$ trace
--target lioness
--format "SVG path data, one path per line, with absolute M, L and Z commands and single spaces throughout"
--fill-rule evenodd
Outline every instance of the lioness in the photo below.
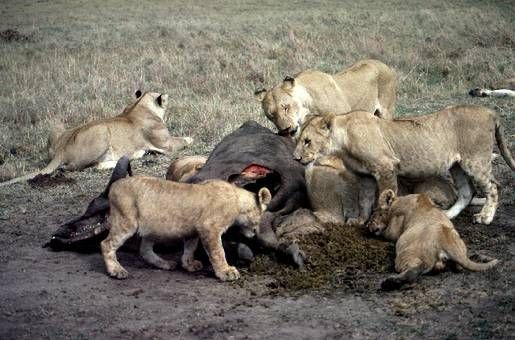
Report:
M 333 156 L 321 157 L 307 166 L 305 175 L 307 192 L 314 215 L 323 223 L 343 224 L 354 225 L 363 223 L 369 218 L 375 198 L 376 185 L 373 179 L 365 176 L 361 176 L 347 169 L 340 158 Z
M 203 166 L 207 162 L 207 157 L 203 156 L 196 156 L 186 156 L 178 159 L 172 162 L 169 167 L 166 174 L 166 179 L 169 180 L 179 182 L 185 182 L 191 177 L 195 175 Z
M 143 93 L 138 90 L 135 94 L 137 98 L 136 102 L 126 107 L 120 115 L 106 119 L 93 121 L 78 127 L 64 131 L 60 135 L 53 133 L 50 137 L 49 154 L 50 162 L 44 169 L 1 183 L 0 186 L 6 185 L 30 179 L 40 174 L 49 174 L 59 168 L 67 170 L 81 170 L 94 164 L 100 169 L 113 168 L 120 157 L 126 155 L 133 159 L 142 157 L 147 150 L 163 153 L 167 153 L 175 151 L 192 143 L 193 139 L 189 137 L 171 137 L 163 120 L 168 103 L 168 95 L 150 92 Z
M 306 187 L 312 210 L 317 218 L 323 223 L 354 225 L 362 225 L 369 219 L 376 199 L 377 185 L 373 177 L 357 173 L 347 168 L 341 159 L 335 156 L 323 156 L 308 165 L 306 169 Z M 413 193 L 426 193 L 439 208 L 449 209 L 456 201 L 457 196 L 448 180 L 436 177 L 432 178 L 418 179 L 414 181 L 401 178 L 399 182 L 399 191 L 402 196 Z
M 261 101 L 263 110 L 267 118 L 271 120 L 282 133 L 298 137 L 299 129 L 308 114 L 322 115 L 333 112 L 343 114 L 355 110 L 363 110 L 384 118 L 392 118 L 396 96 L 396 81 L 394 71 L 378 60 L 363 60 L 354 64 L 349 68 L 333 75 L 318 71 L 309 69 L 297 74 L 294 78 L 286 77 L 282 83 L 269 90 L 262 89 L 255 92 L 257 99 Z
M 142 236 L 140 253 L 144 260 L 159 268 L 167 270 L 174 269 L 176 265 L 161 258 L 152 250 L 155 238 L 184 238 L 184 252 L 181 259 L 182 265 L 187 271 L 195 271 L 202 268 L 202 264 L 193 257 L 199 237 L 209 257 L 216 275 L 222 281 L 239 279 L 239 273 L 237 269 L 228 265 L 225 256 L 220 237 L 232 224 L 237 223 L 248 237 L 258 229 L 262 214 L 271 200 L 271 192 L 265 188 L 260 189 L 257 195 L 222 180 L 211 180 L 196 184 L 179 183 L 151 177 L 128 177 L 113 183 L 109 193 L 110 215 L 108 221 L 110 225 L 109 235 L 101 244 L 102 253 L 109 275 L 119 279 L 127 278 L 128 272 L 117 262 L 116 251 L 129 238 L 137 232 Z
M 449 107 L 432 114 L 395 120 L 384 120 L 363 111 L 357 111 L 341 116 L 332 114 L 321 117 L 313 117 L 303 128 L 293 156 L 305 165 L 324 155 L 335 155 L 342 159 L 345 165 L 354 171 L 372 175 L 377 181 L 379 192 L 390 189 L 397 193 L 397 175 L 414 178 L 426 178 L 432 176 L 443 176 L 450 171 L 458 188 L 459 199 L 446 213 L 451 218 L 455 217 L 472 199 L 471 191 L 466 177 L 470 177 L 476 186 L 484 192 L 486 200 L 480 213 L 474 215 L 474 222 L 479 223 L 490 224 L 494 216 L 498 203 L 498 195 L 494 177 L 491 172 L 491 162 L 494 134 L 502 156 L 510 167 L 515 171 L 515 163 L 506 144 L 498 118 L 492 110 L 478 106 L 465 105 Z M 460 172 L 467 175 L 456 176 Z
M 475 263 L 468 258 L 466 246 L 455 229 L 452 223 L 444 213 L 436 207 L 428 196 L 424 194 L 414 194 L 401 197 L 397 197 L 392 190 L 387 190 L 381 193 L 378 202 L 378 208 L 374 213 L 368 226 L 369 231 L 377 235 L 382 235 L 389 240 L 396 241 L 396 250 L 395 269 L 399 274 L 384 280 L 381 285 L 382 289 L 387 290 L 397 289 L 405 283 L 412 282 L 419 276 L 433 270 L 444 270 L 446 260 L 452 260 L 467 269 L 474 271 L 486 270 L 496 265 L 499 260 L 493 259 L 486 263 Z

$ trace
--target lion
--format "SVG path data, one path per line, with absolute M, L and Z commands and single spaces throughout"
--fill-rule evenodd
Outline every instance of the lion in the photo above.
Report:
M 315 216 L 323 223 L 355 225 L 362 224 L 369 218 L 375 198 L 376 185 L 372 177 L 362 176 L 351 171 L 346 168 L 341 159 L 334 156 L 326 156 L 318 159 L 306 167 L 305 175 L 307 192 L 311 207 Z
M 90 122 L 75 128 L 70 129 L 61 133 L 53 131 L 49 138 L 49 157 L 51 161 L 44 169 L 1 183 L 2 186 L 31 179 L 40 174 L 49 174 L 59 168 L 65 170 L 81 170 L 87 167 L 95 166 L 99 169 L 113 168 L 120 157 L 127 155 L 131 159 L 141 158 L 148 151 L 153 151 L 161 153 L 170 153 L 178 150 L 192 143 L 193 139 L 189 137 L 171 137 L 164 121 L 165 114 L 168 103 L 168 95 L 151 92 L 142 93 L 139 89 L 135 94 L 137 101 L 126 107 L 120 115 L 110 118 Z
M 483 256 L 487 263 L 477 263 L 470 260 L 467 255 L 467 247 L 449 219 L 441 210 L 436 207 L 428 196 L 424 194 L 413 194 L 400 197 L 396 196 L 393 190 L 385 190 L 379 197 L 377 210 L 373 214 L 368 226 L 369 231 L 376 235 L 382 235 L 388 240 L 396 242 L 396 248 L 395 269 L 399 274 L 388 278 L 381 283 L 381 288 L 385 290 L 399 289 L 403 284 L 413 282 L 421 275 L 433 271 L 439 271 L 445 269 L 446 261 L 450 260 L 471 271 L 481 271 L 489 269 L 497 264 L 498 260 Z
M 475 88 L 469 91 L 469 95 L 473 97 L 508 97 L 515 98 L 515 78 L 508 78 L 495 85 L 492 89 L 479 88 Z
M 450 172 L 458 189 L 458 200 L 446 213 L 449 218 L 457 216 L 472 199 L 471 185 L 468 179 L 485 194 L 486 199 L 481 211 L 473 217 L 475 223 L 491 224 L 498 204 L 498 195 L 496 182 L 492 174 L 491 160 L 494 141 L 494 136 L 503 157 L 512 170 L 515 170 L 515 163 L 506 144 L 504 135 L 497 114 L 486 107 L 467 105 L 448 107 L 440 111 L 427 115 L 393 120 L 383 120 L 364 111 L 355 111 L 344 116 L 331 114 L 313 118 L 305 124 L 295 149 L 294 158 L 306 165 L 324 155 L 334 155 L 340 158 L 347 167 L 356 172 L 373 176 L 378 184 L 378 193 L 390 189 L 397 193 L 397 176 L 412 178 L 443 177 Z
M 174 270 L 177 264 L 163 259 L 153 252 L 154 241 L 160 238 L 175 239 L 184 238 L 184 250 L 181 260 L 183 268 L 190 272 L 202 269 L 202 263 L 194 258 L 199 238 L 209 257 L 216 275 L 221 281 L 229 281 L 238 279 L 240 275 L 237 269 L 227 264 L 221 241 L 221 235 L 234 224 L 238 224 L 245 235 L 250 236 L 258 231 L 261 216 L 271 199 L 271 192 L 266 188 L 261 188 L 257 195 L 222 180 L 210 180 L 197 184 L 180 183 L 152 177 L 127 177 L 112 184 L 109 194 L 110 215 L 108 219 L 110 226 L 109 236 L 100 244 L 108 275 L 118 279 L 128 278 L 128 273 L 117 260 L 116 251 L 126 240 L 137 232 L 141 237 L 140 254 L 145 261 L 161 269 Z
M 333 75 L 315 70 L 309 69 L 297 74 L 295 78 L 286 77 L 283 82 L 270 90 L 262 89 L 255 92 L 256 97 L 262 104 L 263 110 L 267 118 L 273 122 L 281 133 L 297 137 L 301 126 L 308 114 L 323 115 L 333 112 L 344 114 L 354 110 L 361 110 L 369 112 L 383 118 L 392 118 L 396 97 L 396 79 L 394 71 L 382 62 L 375 60 L 361 60 L 347 69 Z
M 341 159 L 335 156 L 322 156 L 307 166 L 305 175 L 308 197 L 315 216 L 323 223 L 328 223 L 344 225 L 363 225 L 370 217 L 375 203 L 377 188 L 377 184 L 372 176 L 357 173 L 347 168 Z M 413 193 L 426 193 L 439 208 L 448 209 L 456 202 L 457 196 L 453 186 L 444 178 L 435 177 L 414 180 L 400 179 L 399 184 L 399 191 L 402 196 Z
M 172 162 L 169 167 L 166 174 L 166 179 L 169 180 L 179 182 L 186 182 L 189 178 L 193 176 L 203 167 L 207 160 L 207 157 L 203 156 L 196 156 L 186 156 L 178 159 Z

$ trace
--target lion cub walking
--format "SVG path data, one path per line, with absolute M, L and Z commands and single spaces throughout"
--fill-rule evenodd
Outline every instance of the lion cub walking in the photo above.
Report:
M 467 255 L 467 249 L 465 244 L 446 215 L 434 205 L 430 198 L 425 194 L 415 194 L 399 197 L 391 190 L 386 190 L 379 196 L 378 208 L 374 213 L 368 225 L 369 231 L 377 235 L 383 235 L 387 240 L 396 241 L 396 249 L 395 270 L 401 274 L 386 279 L 380 286 L 385 290 L 394 290 L 406 283 L 415 281 L 417 277 L 432 270 L 441 270 L 445 268 L 445 262 L 450 259 L 465 268 L 474 271 L 481 271 L 489 269 L 497 264 L 499 260 L 493 259 L 486 263 L 477 263 L 470 260 Z
M 184 252 L 181 259 L 183 268 L 189 271 L 196 271 L 202 268 L 201 262 L 194 259 L 199 237 L 212 264 L 217 277 L 223 281 L 239 279 L 239 273 L 236 268 L 228 265 L 221 241 L 221 235 L 232 225 L 237 223 L 247 235 L 257 231 L 262 215 L 271 199 L 271 192 L 266 188 L 262 188 L 257 195 L 222 180 L 212 180 L 197 184 L 179 183 L 151 177 L 128 177 L 120 180 L 113 184 L 109 194 L 110 212 L 109 220 L 110 226 L 109 236 L 101 243 L 102 253 L 109 275 L 119 279 L 127 279 L 128 273 L 117 260 L 116 251 L 129 238 L 137 232 L 141 235 L 140 253 L 144 260 L 160 269 L 173 270 L 177 264 L 163 259 L 153 252 L 154 241 L 159 238 L 184 238 Z

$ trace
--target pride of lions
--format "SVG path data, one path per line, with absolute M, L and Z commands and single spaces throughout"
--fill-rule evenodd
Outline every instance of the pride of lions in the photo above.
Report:
M 307 69 L 294 77 L 286 77 L 282 83 L 269 90 L 258 90 L 255 94 L 261 103 L 265 116 L 275 124 L 280 134 L 297 142 L 293 158 L 306 165 L 306 186 L 314 215 L 323 222 L 364 226 L 372 233 L 396 242 L 395 269 L 399 274 L 383 280 L 381 287 L 386 290 L 395 289 L 432 270 L 442 270 L 449 260 L 467 269 L 477 271 L 492 268 L 498 261 L 484 256 L 480 264 L 469 259 L 466 247 L 451 222 L 472 200 L 476 189 L 485 195 L 482 210 L 472 218 L 474 223 L 491 224 L 498 205 L 498 191 L 491 164 L 494 142 L 511 170 L 515 170 L 515 165 L 496 113 L 488 108 L 470 105 L 451 106 L 434 113 L 421 116 L 394 118 L 396 87 L 395 74 L 391 68 L 378 60 L 363 60 L 335 75 Z M 237 225 L 246 237 L 258 233 L 261 217 L 272 197 L 271 192 L 264 186 L 256 194 L 221 180 L 210 180 L 197 184 L 180 183 L 197 173 L 206 161 L 204 156 L 189 156 L 173 162 L 165 179 L 145 177 L 127 177 L 114 182 L 109 193 L 109 236 L 100 244 L 108 274 L 122 280 L 129 275 L 116 259 L 116 250 L 135 232 L 142 236 L 140 254 L 148 263 L 165 270 L 175 269 L 176 264 L 162 259 L 153 250 L 154 241 L 159 238 L 182 238 L 185 243 L 180 265 L 189 272 L 202 269 L 202 263 L 192 257 L 200 239 L 217 277 L 223 281 L 239 279 L 238 269 L 227 264 L 220 237 L 230 226 Z M 30 179 L 40 174 L 49 174 L 58 169 L 80 170 L 86 167 L 113 168 L 120 157 L 139 158 L 147 151 L 171 153 L 192 143 L 190 137 L 171 137 L 164 121 L 168 98 L 166 94 L 136 91 L 136 101 L 116 117 L 95 121 L 64 131 L 55 131 L 49 138 L 49 163 L 44 169 L 0 184 L 2 186 Z M 411 179 L 416 184 L 407 189 L 397 180 L 402 177 Z

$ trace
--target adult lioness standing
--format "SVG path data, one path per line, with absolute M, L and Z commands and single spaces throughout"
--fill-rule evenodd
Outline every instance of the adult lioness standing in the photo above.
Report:
M 162 153 L 172 152 L 192 143 L 193 139 L 189 137 L 171 137 L 164 121 L 164 117 L 168 103 L 168 95 L 151 92 L 142 93 L 139 89 L 135 94 L 137 99 L 134 103 L 128 106 L 120 115 L 106 119 L 93 121 L 72 129 L 67 130 L 60 134 L 51 135 L 49 146 L 50 163 L 42 170 L 25 175 L 0 184 L 2 186 L 30 179 L 40 174 L 50 174 L 58 168 L 66 170 L 81 170 L 87 167 L 95 165 L 100 169 L 113 168 L 120 157 L 127 155 L 130 159 L 141 158 L 146 151 L 154 151 Z
M 294 78 L 286 77 L 283 82 L 268 91 L 264 89 L 256 91 L 256 96 L 261 103 L 265 114 L 276 126 L 282 132 L 298 137 L 299 129 L 308 114 L 322 115 L 332 112 L 343 114 L 355 110 L 361 110 L 369 112 L 383 118 L 392 118 L 396 96 L 396 77 L 392 69 L 380 61 L 374 60 L 363 60 L 354 64 L 349 68 L 334 75 L 329 74 L 315 70 L 309 69 L 297 74 Z
M 492 172 L 491 160 L 495 135 L 500 152 L 511 169 L 515 171 L 515 162 L 510 153 L 496 113 L 485 107 L 466 105 L 449 107 L 432 114 L 395 120 L 386 120 L 375 117 L 364 111 L 358 111 L 342 116 L 332 114 L 321 117 L 315 117 L 305 124 L 297 143 L 294 157 L 305 165 L 324 155 L 336 155 L 343 160 L 344 164 L 354 171 L 372 175 L 377 181 L 379 192 L 390 189 L 397 193 L 397 175 L 413 178 L 421 178 L 433 176 L 444 176 L 449 170 L 452 174 L 460 192 L 469 191 L 468 179 L 456 175 L 463 171 L 486 196 L 486 201 L 480 213 L 474 215 L 474 222 L 479 223 L 490 224 L 494 216 L 498 203 L 498 192 Z M 466 204 L 459 200 L 447 212 L 448 217 L 453 218 L 469 203 L 472 196 L 468 195 Z

